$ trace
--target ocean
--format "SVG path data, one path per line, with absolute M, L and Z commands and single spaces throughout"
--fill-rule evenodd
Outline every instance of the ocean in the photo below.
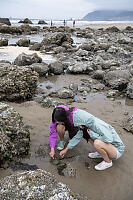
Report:
M 79 27 L 82 26 L 86 26 L 90 24 L 107 24 L 122 23 L 132 23 L 133 21 L 87 21 L 75 20 L 76 23 L 74 24 Z M 39 25 L 41 27 L 47 26 L 51 26 L 51 20 L 43 20 L 48 24 L 43 25 L 45 24 L 38 24 L 39 19 L 29 19 L 31 20 L 33 24 L 30 25 L 35 26 Z M 23 19 L 19 19 L 21 18 L 15 19 L 11 18 L 10 21 L 12 26 L 19 26 L 23 24 L 19 23 L 18 22 Z M 64 26 L 64 20 L 52 20 L 53 26 Z M 66 25 L 70 26 L 71 28 L 73 25 L 73 20 L 66 20 Z

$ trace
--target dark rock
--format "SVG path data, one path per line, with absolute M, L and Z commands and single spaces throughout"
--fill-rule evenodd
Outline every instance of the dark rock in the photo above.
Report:
M 55 54 L 58 54 L 66 51 L 66 49 L 64 47 L 60 46 L 56 47 L 54 47 L 53 50 Z
M 128 82 L 127 89 L 127 96 L 132 99 L 133 99 L 133 77 L 129 83 Z
M 18 28 L 20 28 L 22 32 L 32 34 L 30 33 L 35 33 L 39 31 L 40 29 L 40 27 L 38 26 L 30 26 L 29 24 L 26 24 L 22 25 Z
M 129 117 L 123 122 L 123 128 L 127 130 L 127 131 L 132 133 L 133 135 L 133 115 Z
M 101 70 L 96 70 L 93 75 L 92 77 L 96 79 L 98 79 L 103 80 L 104 74 L 105 72 Z
M 62 99 L 73 98 L 74 98 L 74 94 L 72 90 L 65 88 L 63 88 L 59 90 L 58 93 L 58 97 Z
M 38 73 L 40 77 L 43 76 L 44 76 L 49 72 L 49 68 L 47 63 L 34 63 L 28 67 L 30 67 L 30 68 Z
M 1 126 L 0 131 L 0 163 L 4 163 L 7 160 L 11 161 L 13 158 L 14 157 L 19 156 L 17 155 L 27 154 L 28 150 L 29 150 L 30 138 L 30 134 L 29 130 L 25 127 L 22 120 L 22 116 L 14 110 L 14 108 L 9 106 L 9 105 L 2 103 L 0 103 L 0 122 Z M 28 142 L 25 142 L 26 141 Z
M 32 21 L 30 19 L 26 18 L 23 20 L 21 20 L 17 23 L 19 23 L 32 24 Z
M 0 18 L 0 23 L 5 24 L 10 26 L 11 24 L 9 19 L 7 18 Z
M 0 99 L 2 100 L 6 100 L 13 101 L 29 99 L 32 97 L 35 92 L 37 86 L 38 80 L 38 74 L 30 69 L 25 67 L 20 67 L 8 64 L 9 63 L 1 63 L 0 66 Z
M 128 26 L 124 29 L 128 31 L 133 31 L 133 28 L 130 26 Z
M 20 27 L 16 27 L 4 26 L 0 26 L 0 33 L 4 33 L 5 35 L 5 33 L 12 34 L 22 34 L 23 31 L 22 31 Z
M 15 43 L 19 46 L 28 47 L 30 44 L 30 40 L 28 39 L 22 39 L 18 40 L 19 41 Z
M 28 48 L 31 50 L 39 51 L 41 47 L 41 43 L 36 43 L 31 46 Z
M 117 26 L 113 26 L 108 28 L 107 27 L 106 31 L 115 32 L 119 32 L 120 31 L 119 28 L 115 27 Z
M 124 90 L 126 88 L 129 81 L 131 77 L 131 75 L 128 70 L 116 70 L 114 71 L 110 71 L 106 73 L 105 72 L 104 79 L 104 80 L 107 86 L 109 86 L 113 89 L 116 89 L 120 91 Z
M 8 39 L 1 39 L 0 42 L 0 46 L 8 46 Z
M 64 73 L 63 72 L 63 68 L 64 70 L 63 64 L 60 62 L 56 61 L 56 62 L 50 64 L 49 67 L 50 73 L 56 74 L 56 75 Z
M 39 24 L 48 24 L 43 20 L 39 20 L 38 23 Z
M 67 42 L 71 44 L 73 43 L 73 40 L 69 34 L 59 33 L 52 33 L 48 35 L 47 36 L 47 37 L 43 39 L 42 44 L 45 45 L 53 45 L 54 44 L 58 46 L 61 46 L 63 42 Z
M 41 58 L 35 53 L 31 55 L 28 55 L 24 53 L 21 54 L 15 59 L 14 64 L 19 66 L 23 66 L 30 65 L 34 63 L 41 63 L 42 62 L 42 58 Z

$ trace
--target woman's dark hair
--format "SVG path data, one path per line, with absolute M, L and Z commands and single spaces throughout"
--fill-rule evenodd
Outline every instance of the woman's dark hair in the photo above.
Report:
M 70 139 L 75 136 L 78 130 L 78 127 L 74 127 L 70 122 L 68 116 L 69 118 L 69 115 L 73 110 L 75 108 L 71 107 L 73 108 L 69 108 L 69 109 L 67 112 L 64 108 L 60 107 L 56 107 L 53 111 L 52 116 L 52 122 L 55 123 L 55 121 L 62 122 L 63 122 L 65 126 L 65 130 L 68 130 Z
M 52 117 L 52 122 L 55 123 L 55 121 L 61 122 L 65 122 L 64 123 L 66 130 L 68 130 L 69 134 L 70 132 L 69 137 L 72 138 L 75 134 L 76 136 L 76 134 L 79 129 L 78 127 L 74 127 L 69 121 L 67 116 L 69 116 L 69 115 L 73 110 L 74 108 L 73 107 L 71 108 L 67 111 L 63 108 L 61 107 L 57 107 L 53 110 Z M 81 129 L 83 132 L 83 137 L 88 143 L 88 140 L 90 137 L 87 131 L 87 127 L 85 126 L 83 126 L 83 129 Z
M 56 121 L 61 122 L 65 122 L 67 119 L 67 114 L 65 109 L 61 107 L 58 107 L 54 109 L 52 115 L 52 122 L 54 123 Z
M 86 126 L 82 125 L 84 127 L 81 129 L 79 129 L 83 131 L 83 137 L 87 142 L 88 143 L 89 138 L 90 140 L 90 136 L 87 131 L 88 128 Z

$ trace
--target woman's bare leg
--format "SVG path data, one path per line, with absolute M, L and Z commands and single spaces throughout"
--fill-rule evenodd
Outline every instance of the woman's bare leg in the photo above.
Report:
M 65 126 L 60 124 L 58 124 L 56 128 L 58 135 L 61 141 L 64 141 L 65 130 Z
M 97 152 L 103 157 L 104 161 L 109 163 L 111 162 L 110 158 L 116 158 L 117 156 L 117 150 L 114 145 L 110 144 L 111 143 L 106 143 L 98 139 L 95 139 L 93 144 Z
M 93 141 L 90 137 L 88 140 L 94 147 L 94 139 Z

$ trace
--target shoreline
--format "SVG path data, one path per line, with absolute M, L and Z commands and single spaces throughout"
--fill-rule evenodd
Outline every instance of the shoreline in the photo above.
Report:
M 127 28 L 125 27 L 129 26 L 133 28 L 133 22 L 131 22 L 127 23 L 129 22 L 125 23 L 127 22 L 122 23 L 118 22 L 119 23 L 116 22 L 112 22 L 114 23 L 90 23 L 86 25 L 81 26 L 75 25 L 75 28 L 82 28 L 80 29 L 90 28 L 95 29 L 104 28 L 104 29 L 115 26 L 121 30 Z

